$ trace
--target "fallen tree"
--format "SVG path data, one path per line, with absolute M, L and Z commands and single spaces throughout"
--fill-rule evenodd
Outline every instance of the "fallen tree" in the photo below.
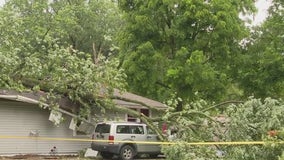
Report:
M 59 46 L 54 48 L 50 48 L 44 51 L 47 54 L 39 53 L 33 53 L 28 57 L 20 57 L 20 51 L 1 52 L 4 61 L 1 64 L 2 68 L 0 76 L 1 88 L 11 89 L 15 89 L 19 91 L 25 91 L 27 90 L 32 92 L 41 91 L 49 94 L 49 97 L 57 97 L 53 98 L 45 99 L 44 103 L 48 103 L 56 105 L 56 99 L 66 97 L 74 103 L 78 104 L 80 107 L 75 114 L 79 114 L 77 118 L 85 121 L 85 119 L 91 112 L 94 107 L 99 107 L 103 110 L 107 109 L 116 111 L 122 113 L 126 113 L 134 117 L 140 118 L 145 123 L 158 134 L 160 139 L 165 140 L 165 138 L 158 127 L 153 124 L 151 119 L 142 114 L 125 107 L 120 107 L 112 103 L 112 99 L 117 99 L 137 103 L 146 107 L 153 111 L 155 108 L 154 106 L 150 106 L 142 102 L 120 97 L 113 94 L 114 88 L 120 89 L 123 93 L 126 84 L 124 80 L 125 75 L 124 75 L 123 70 L 117 69 L 118 61 L 101 58 L 97 64 L 93 63 L 93 59 L 85 53 L 73 50 L 71 52 L 70 48 L 60 48 Z

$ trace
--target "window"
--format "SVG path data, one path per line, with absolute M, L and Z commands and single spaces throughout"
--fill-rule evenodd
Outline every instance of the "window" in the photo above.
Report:
M 108 124 L 98 124 L 96 127 L 95 132 L 98 133 L 109 133 L 110 131 L 110 125 Z
M 156 134 L 152 129 L 147 126 L 147 134 Z
M 127 116 L 127 121 L 130 122 L 136 122 L 137 120 L 138 119 L 132 116 L 128 115 Z
M 150 116 L 150 112 L 149 109 L 136 109 L 132 108 L 132 110 L 142 113 L 146 116 L 149 117 Z M 127 114 L 127 121 L 130 122 L 140 122 L 140 119 L 139 119 Z
M 144 134 L 144 131 L 143 126 L 134 126 L 130 125 L 132 126 L 124 125 L 118 125 L 117 128 L 116 133 L 123 134 Z
M 123 125 L 118 125 L 117 128 L 116 132 L 118 133 L 125 134 L 130 134 L 129 126 Z
M 146 116 L 149 117 L 150 113 L 149 115 L 149 109 L 140 109 L 140 113 L 142 113 Z
M 130 126 L 131 133 L 134 134 L 144 134 L 143 126 Z

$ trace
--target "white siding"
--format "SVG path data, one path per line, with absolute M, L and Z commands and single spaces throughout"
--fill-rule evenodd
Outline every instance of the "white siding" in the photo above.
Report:
M 29 136 L 31 131 L 36 131 L 39 133 L 39 137 L 45 137 L 68 138 L 88 138 L 87 136 L 75 137 L 73 135 L 73 131 L 69 129 L 69 125 L 72 118 L 64 115 L 65 121 L 58 126 L 55 126 L 52 122 L 48 120 L 50 111 L 39 108 L 39 106 L 25 103 L 10 101 L 5 101 L 0 99 L 0 136 Z M 48 154 L 53 147 L 56 146 L 58 153 L 76 153 L 81 150 L 85 148 L 90 147 L 90 142 L 66 141 L 51 141 L 31 139 L 6 139 L 0 138 L 0 155 L 9 154 Z

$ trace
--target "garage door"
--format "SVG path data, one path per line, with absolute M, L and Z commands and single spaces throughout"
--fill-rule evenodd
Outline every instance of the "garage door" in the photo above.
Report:
M 35 136 L 42 137 L 79 138 L 73 136 L 73 131 L 69 129 L 71 118 L 65 116 L 65 121 L 58 126 L 55 126 L 52 122 L 48 120 L 50 112 L 47 110 L 41 109 L 39 106 L 26 103 L 5 100 L 5 101 L 0 100 L 0 136 Z M 15 139 L 16 138 L 6 139 L 0 138 L 0 155 L 11 154 L 49 154 L 50 150 L 54 147 L 56 147 L 59 153 L 76 153 L 81 150 L 90 146 L 88 142 L 66 141 L 45 141 L 34 139 L 27 138 Z M 87 136 L 82 136 L 85 138 Z

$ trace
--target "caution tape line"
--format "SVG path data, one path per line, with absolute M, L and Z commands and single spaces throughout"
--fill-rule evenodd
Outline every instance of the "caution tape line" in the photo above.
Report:
M 44 137 L 24 136 L 6 136 L 0 135 L 0 139 L 29 139 L 33 140 L 52 141 L 71 141 L 90 142 L 98 142 L 117 143 L 126 143 L 145 144 L 150 144 L 169 145 L 177 144 L 181 143 L 189 145 L 262 145 L 271 143 L 284 144 L 284 141 L 270 141 L 272 142 L 266 141 L 243 141 L 223 142 L 159 142 L 139 141 L 127 141 L 107 140 L 98 140 L 94 139 L 74 138 L 60 138 L 48 137 Z

